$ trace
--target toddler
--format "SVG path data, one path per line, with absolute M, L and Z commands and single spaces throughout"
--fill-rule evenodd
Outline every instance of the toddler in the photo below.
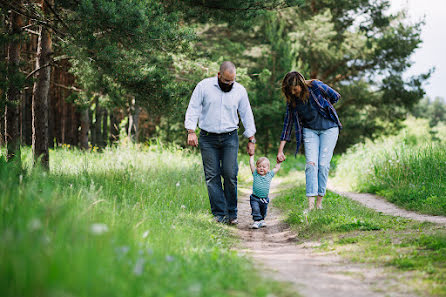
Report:
M 249 159 L 250 166 L 253 176 L 253 192 L 250 198 L 250 203 L 254 222 L 252 226 L 253 229 L 258 229 L 262 227 L 266 227 L 265 219 L 267 211 L 267 207 L 269 202 L 268 194 L 269 194 L 271 180 L 280 168 L 280 163 L 277 163 L 273 170 L 270 170 L 270 162 L 267 157 L 262 157 L 257 160 L 256 165 L 254 162 L 254 156 L 250 156 L 250 161 Z

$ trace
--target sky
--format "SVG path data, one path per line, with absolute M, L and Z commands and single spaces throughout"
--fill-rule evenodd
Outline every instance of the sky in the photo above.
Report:
M 435 71 L 424 86 L 427 95 L 431 100 L 437 97 L 446 98 L 445 90 L 446 80 L 446 0 L 390 0 L 391 6 L 391 11 L 407 9 L 409 19 L 415 21 L 419 20 L 425 17 L 425 24 L 422 28 L 421 38 L 423 42 L 411 57 L 411 59 L 414 63 L 412 67 L 405 73 L 405 77 L 409 77 L 415 75 L 426 72 L 433 67 L 435 67 Z

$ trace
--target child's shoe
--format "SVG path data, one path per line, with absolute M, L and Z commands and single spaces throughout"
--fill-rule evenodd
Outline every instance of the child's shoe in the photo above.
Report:
M 254 221 L 254 222 L 251 228 L 254 229 L 259 229 L 261 226 L 261 221 Z
M 260 224 L 261 229 L 263 227 L 267 227 L 267 225 L 263 219 L 262 221 L 261 219 Z

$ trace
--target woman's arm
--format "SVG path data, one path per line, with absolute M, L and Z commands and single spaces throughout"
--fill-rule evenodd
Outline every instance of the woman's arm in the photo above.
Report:
M 312 83 L 312 84 L 316 85 L 319 89 L 329 100 L 331 104 L 334 104 L 340 99 L 341 95 L 329 86 L 326 84 L 322 82 L 317 80 L 313 80 Z
M 286 158 L 283 152 L 283 150 L 287 141 L 283 140 L 280 143 L 277 156 L 277 162 L 279 163 L 283 162 Z

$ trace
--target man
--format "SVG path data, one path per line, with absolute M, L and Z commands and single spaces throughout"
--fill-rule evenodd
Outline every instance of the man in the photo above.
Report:
M 249 139 L 247 151 L 250 156 L 254 155 L 255 145 L 254 135 L 256 131 L 254 120 L 246 89 L 235 81 L 236 75 L 236 68 L 232 62 L 226 61 L 221 64 L 218 76 L 205 79 L 198 83 L 192 95 L 185 117 L 185 127 L 188 132 L 188 144 L 195 147 L 200 143 L 200 148 L 212 214 L 217 222 L 237 224 L 237 183 L 238 165 L 237 158 L 239 143 L 237 131 L 239 120 L 238 113 L 245 128 L 243 135 Z M 201 130 L 199 143 L 195 130 L 198 125 Z M 222 188 L 221 176 L 225 182 Z

